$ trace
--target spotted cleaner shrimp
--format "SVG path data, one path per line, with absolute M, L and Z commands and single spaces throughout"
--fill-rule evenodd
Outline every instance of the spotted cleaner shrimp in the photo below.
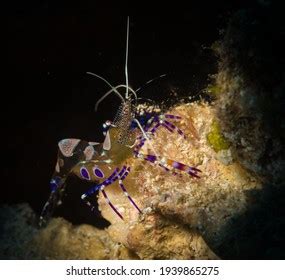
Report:
M 138 90 L 134 90 L 129 86 L 128 79 L 128 71 L 127 67 L 128 59 L 129 23 L 129 17 L 127 23 L 126 57 L 125 66 L 125 73 L 126 83 L 113 87 L 109 82 L 99 75 L 89 72 L 86 73 L 104 81 L 111 89 L 96 102 L 95 109 L 97 111 L 98 106 L 106 97 L 112 93 L 116 94 L 121 100 L 121 105 L 115 117 L 114 121 L 106 121 L 103 125 L 103 132 L 105 138 L 103 143 L 94 142 L 77 139 L 64 139 L 58 142 L 58 155 L 54 173 L 51 179 L 50 184 L 51 191 L 50 196 L 43 208 L 40 218 L 40 225 L 44 225 L 51 216 L 53 211 L 60 201 L 65 189 L 65 185 L 66 180 L 70 174 L 76 174 L 79 178 L 95 183 L 86 192 L 82 194 L 81 198 L 93 212 L 95 208 L 90 199 L 95 194 L 100 190 L 107 202 L 114 212 L 120 219 L 124 219 L 122 215 L 117 208 L 110 200 L 106 191 L 107 186 L 117 183 L 132 205 L 141 213 L 142 211 L 133 199 L 129 194 L 123 182 L 131 170 L 131 166 L 125 166 L 126 160 L 132 156 L 143 161 L 147 161 L 162 168 L 167 172 L 171 172 L 175 176 L 184 171 L 193 177 L 199 178 L 199 169 L 184 164 L 171 159 L 160 156 L 155 150 L 150 141 L 160 127 L 164 128 L 170 133 L 176 133 L 181 137 L 186 139 L 185 133 L 173 123 L 177 120 L 181 120 L 180 116 L 159 113 L 153 110 L 142 112 L 136 105 Z M 143 153 L 141 149 L 147 141 L 152 149 L 152 153 Z M 125 96 L 124 98 L 118 90 L 125 89 Z

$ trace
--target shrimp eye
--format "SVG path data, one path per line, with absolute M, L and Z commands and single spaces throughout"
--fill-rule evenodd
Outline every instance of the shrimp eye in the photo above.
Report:
M 103 134 L 105 137 L 108 130 L 109 130 L 111 126 L 114 126 L 110 120 L 107 120 L 103 125 Z

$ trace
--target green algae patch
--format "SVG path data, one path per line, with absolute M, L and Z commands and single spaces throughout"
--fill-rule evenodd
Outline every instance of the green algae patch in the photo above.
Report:
M 211 129 L 209 133 L 207 135 L 207 140 L 208 142 L 216 152 L 218 152 L 222 150 L 225 150 L 229 148 L 229 144 L 224 137 L 221 132 L 221 129 L 219 124 L 217 121 L 213 121 L 213 122 L 211 125 Z
M 210 95 L 214 97 L 217 97 L 222 91 L 221 87 L 219 85 L 215 84 L 211 84 L 206 88 L 206 92 Z

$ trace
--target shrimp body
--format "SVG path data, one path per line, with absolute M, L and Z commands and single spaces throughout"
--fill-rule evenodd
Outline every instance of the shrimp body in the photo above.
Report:
M 125 166 L 129 158 L 133 157 L 153 164 L 162 168 L 166 171 L 176 175 L 181 172 L 189 174 L 192 178 L 199 178 L 199 169 L 184 164 L 161 156 L 157 154 L 151 143 L 150 138 L 156 133 L 158 129 L 165 129 L 170 133 L 176 133 L 185 140 L 187 139 L 182 130 L 173 123 L 182 117 L 169 114 L 162 114 L 154 110 L 144 111 L 137 105 L 137 91 L 133 90 L 128 84 L 127 63 L 128 47 L 129 21 L 128 19 L 127 32 L 126 65 L 125 64 L 126 84 L 114 87 L 106 80 L 100 76 L 90 72 L 86 72 L 89 74 L 104 81 L 111 89 L 102 97 L 96 102 L 95 109 L 97 109 L 99 103 L 112 93 L 116 94 L 121 100 L 121 104 L 115 118 L 112 122 L 108 121 L 103 124 L 103 132 L 105 139 L 103 143 L 91 142 L 79 139 L 64 139 L 58 142 L 58 155 L 54 173 L 50 182 L 51 194 L 44 206 L 40 218 L 40 226 L 46 223 L 61 199 L 65 190 L 66 180 L 70 174 L 74 174 L 80 178 L 95 183 L 86 192 L 82 194 L 81 199 L 94 211 L 94 206 L 89 198 L 100 190 L 107 202 L 119 218 L 123 220 L 123 216 L 110 200 L 106 191 L 106 187 L 113 184 L 117 184 L 121 189 L 134 207 L 135 207 L 140 214 L 141 210 L 129 194 L 123 182 L 131 170 L 131 166 Z M 142 148 L 147 141 L 151 150 L 146 154 L 142 152 Z M 125 89 L 125 98 L 119 93 L 118 89 Z M 155 79 L 146 83 L 148 84 Z

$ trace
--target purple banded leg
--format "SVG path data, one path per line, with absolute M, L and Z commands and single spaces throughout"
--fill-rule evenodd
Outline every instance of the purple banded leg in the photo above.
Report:
M 141 213 L 143 212 L 140 210 L 140 209 L 131 197 L 127 191 L 125 187 L 121 181 L 119 181 L 119 184 L 121 188 L 130 201 L 137 210 Z
M 193 172 L 189 170 L 186 172 L 193 177 L 198 178 L 199 180 L 200 176 L 196 174 L 198 173 L 197 172 Z
M 81 198 L 87 205 L 87 206 L 91 208 L 91 211 L 93 211 L 95 207 L 95 206 L 88 201 L 87 198 L 94 194 L 96 191 L 100 190 L 106 186 L 107 186 L 113 183 L 116 179 L 118 175 L 119 168 L 116 168 L 112 174 L 105 180 L 101 183 L 97 185 L 93 186 L 85 193 L 81 196 Z
M 143 155 L 145 160 L 151 162 L 151 163 L 155 163 L 157 160 L 157 156 L 153 155 Z
M 154 134 L 161 124 L 159 123 L 158 123 L 151 129 L 150 133 Z
M 108 203 L 109 205 L 118 216 L 123 220 L 125 219 L 123 217 L 114 205 L 110 200 L 106 193 L 104 189 L 107 185 L 103 185 L 101 186 L 101 190 L 102 192 L 104 197 Z M 115 180 L 119 179 L 119 184 L 121 180 L 122 179 L 120 179 L 122 175 L 124 179 L 128 174 L 130 170 L 130 168 L 126 169 L 128 168 L 125 166 L 123 166 L 122 170 L 113 178 L 109 184 L 112 184 Z M 118 171 L 118 168 L 117 169 Z
M 102 192 L 104 197 L 108 203 L 109 205 L 118 216 L 123 220 L 124 220 L 123 217 L 116 208 L 111 202 L 106 193 L 104 189 L 101 189 Z
M 140 149 L 144 144 L 146 140 L 144 137 L 143 140 L 142 138 L 138 145 L 136 145 L 136 148 Z
M 153 116 L 155 117 L 152 117 L 148 120 L 146 125 L 144 129 L 145 129 L 145 132 L 147 132 L 150 128 L 154 122 L 158 122 L 158 116 Z
M 199 178 L 201 177 L 196 174 L 199 172 L 201 172 L 201 170 L 197 169 L 198 168 L 188 166 L 179 162 L 173 161 L 172 162 L 172 167 L 174 167 L 174 168 L 185 172 L 194 177 Z
M 163 115 L 164 117 L 172 119 L 182 119 L 182 117 L 174 115 L 168 114 Z
M 142 134 L 141 136 L 137 137 L 137 140 L 139 140 L 139 143 L 135 146 L 134 151 L 134 155 L 137 156 L 139 151 L 145 143 L 147 140 Z M 153 134 L 152 130 L 151 132 L 149 132 L 147 133 Z
M 171 170 L 165 166 L 159 163 L 158 165 L 163 168 L 166 172 L 171 172 L 174 176 L 179 175 L 181 178 L 182 176 L 182 175 L 176 172 Z
M 155 155 L 147 155 L 143 158 L 148 161 L 156 164 L 157 158 Z M 161 163 L 159 161 L 158 166 L 159 166 L 165 170 L 165 171 L 170 172 L 171 172 L 171 170 Z M 173 175 L 178 175 L 178 173 L 176 172 L 172 172 Z
M 97 191 L 101 189 L 102 185 L 101 184 L 96 186 L 95 186 L 87 192 L 81 196 L 81 198 L 86 204 L 90 209 L 93 213 L 93 211 L 95 208 L 95 206 L 86 199 L 87 197 L 91 195 Z
M 145 143 L 145 142 L 147 139 L 143 137 L 145 136 L 140 136 L 136 139 L 141 141 L 139 142 L 140 143 L 136 145 L 134 149 L 134 153 L 136 157 L 137 156 L 139 151 Z M 151 130 L 149 133 L 152 134 L 154 134 L 157 129 L 158 129 L 161 124 L 159 123 L 157 123 Z
M 50 186 L 51 192 L 55 192 L 63 183 L 63 178 L 62 178 L 59 176 L 56 176 L 52 177 L 52 178 L 50 182 Z
M 167 164 L 172 166 L 172 167 L 181 171 L 183 171 L 194 177 L 199 178 L 201 177 L 197 175 L 198 172 L 202 172 L 202 171 L 194 167 L 191 167 L 179 162 L 168 159 L 166 159 Z M 145 160 L 158 165 L 159 166 L 163 168 L 167 171 L 172 171 L 168 168 L 163 164 L 161 159 L 154 155 L 149 155 L 139 154 L 136 156 L 142 158 Z M 173 172 L 173 175 L 177 175 L 179 173 Z
M 119 170 L 119 168 L 116 168 L 112 174 L 105 180 L 101 183 L 91 187 L 88 191 L 81 196 L 82 199 L 84 199 L 89 196 L 90 196 L 96 192 L 98 190 L 104 185 L 105 186 L 112 184 L 116 179 L 116 176 Z
M 118 175 L 119 180 L 126 172 L 127 174 L 124 178 L 128 175 L 130 168 L 128 168 L 125 166 L 123 166 L 123 167 L 119 174 Z
M 176 126 L 166 120 L 163 122 L 163 123 L 170 127 L 172 130 L 176 130 L 180 136 L 182 136 L 185 140 L 186 138 L 186 137 L 182 130 L 180 129 Z
M 161 121 L 163 122 L 158 122 L 152 129 L 152 130 L 150 131 L 153 135 L 161 125 L 162 126 L 164 127 L 171 132 L 173 132 L 175 131 L 164 122 L 166 121 Z
M 119 168 L 116 168 L 116 169 L 110 177 L 109 178 L 111 179 L 108 179 L 105 181 L 105 183 L 106 181 L 105 186 L 107 182 L 107 186 L 108 185 L 109 185 L 113 183 L 117 180 L 118 180 L 119 176 L 120 176 L 125 172 L 126 168 L 126 167 L 125 165 L 119 173 Z
M 136 145 L 133 152 L 135 156 L 137 156 L 139 152 L 139 151 L 142 147 L 144 144 L 146 140 L 144 137 L 139 143 L 139 144 Z
M 148 161 L 152 163 L 156 163 L 157 161 L 157 157 L 154 155 L 144 155 L 144 160 Z M 158 163 L 158 166 L 162 167 L 165 171 L 170 171 L 167 167 L 160 163 Z
M 198 178 L 200 178 L 201 177 L 197 175 L 198 172 L 202 172 L 202 171 L 194 167 L 191 167 L 184 164 L 176 161 L 168 160 L 168 163 L 170 163 L 172 167 L 179 170 L 187 173 L 193 177 Z M 175 175 L 180 174 L 172 170 L 172 173 Z
M 49 197 L 47 201 L 44 206 L 40 216 L 39 223 L 40 226 L 44 225 L 49 219 L 51 216 L 54 210 L 58 204 L 61 199 L 62 194 L 64 190 L 64 187 L 65 179 L 60 177 L 61 176 L 53 176 L 50 182 L 50 186 L 51 192 Z
M 165 171 L 169 172 L 171 170 L 160 163 L 158 165 L 164 169 Z
M 141 136 L 136 139 L 140 140 L 139 144 L 137 145 L 136 146 L 134 150 L 134 154 L 137 155 L 139 151 L 145 143 L 146 139 L 142 136 Z M 164 127 L 172 133 L 175 131 L 173 130 L 163 122 L 164 123 L 158 123 L 154 126 L 150 132 L 152 134 L 154 134 L 160 126 L 163 126 Z
M 197 175 L 198 172 L 202 172 L 202 171 L 194 167 L 189 167 L 188 172 L 187 170 L 188 174 L 189 174 L 197 178 L 199 178 L 201 177 Z
M 154 134 L 161 125 L 166 126 L 164 127 L 172 132 L 170 128 L 169 128 L 164 124 L 159 122 L 159 120 L 158 116 L 157 116 L 150 118 L 147 124 L 144 129 L 145 131 L 152 135 L 154 135 Z M 135 154 L 137 155 L 138 152 L 142 147 L 145 144 L 146 138 L 143 137 L 145 136 L 140 136 L 136 139 L 141 141 L 139 143 L 135 148 Z M 149 131 L 153 123 L 156 123 L 153 128 Z
M 130 168 L 129 166 L 121 178 L 119 175 L 119 186 L 120 186 L 124 193 L 128 198 L 135 208 L 141 213 L 142 213 L 140 209 L 134 201 L 129 194 L 127 190 L 123 184 L 122 181 L 126 178 L 129 173 L 130 169 Z
M 174 132 L 174 130 L 163 122 L 164 123 L 160 124 L 172 133 Z
M 128 175 L 130 171 L 130 167 L 126 168 L 126 166 L 124 166 L 124 172 L 121 173 L 120 171 L 121 174 L 119 174 L 119 178 L 120 180 L 124 180 Z
M 160 115 L 160 119 L 159 117 L 154 118 L 151 123 L 151 124 L 155 122 L 156 122 L 156 125 L 150 131 L 153 135 L 161 125 L 165 128 L 171 132 L 174 132 L 175 129 L 178 133 L 180 135 L 184 137 L 185 140 L 186 138 L 186 137 L 182 130 L 180 129 L 176 126 L 169 122 L 170 121 L 165 120 L 165 118 L 172 119 L 177 119 L 175 120 L 182 119 L 180 116 L 170 115 L 171 114 L 168 114 L 164 115 Z

